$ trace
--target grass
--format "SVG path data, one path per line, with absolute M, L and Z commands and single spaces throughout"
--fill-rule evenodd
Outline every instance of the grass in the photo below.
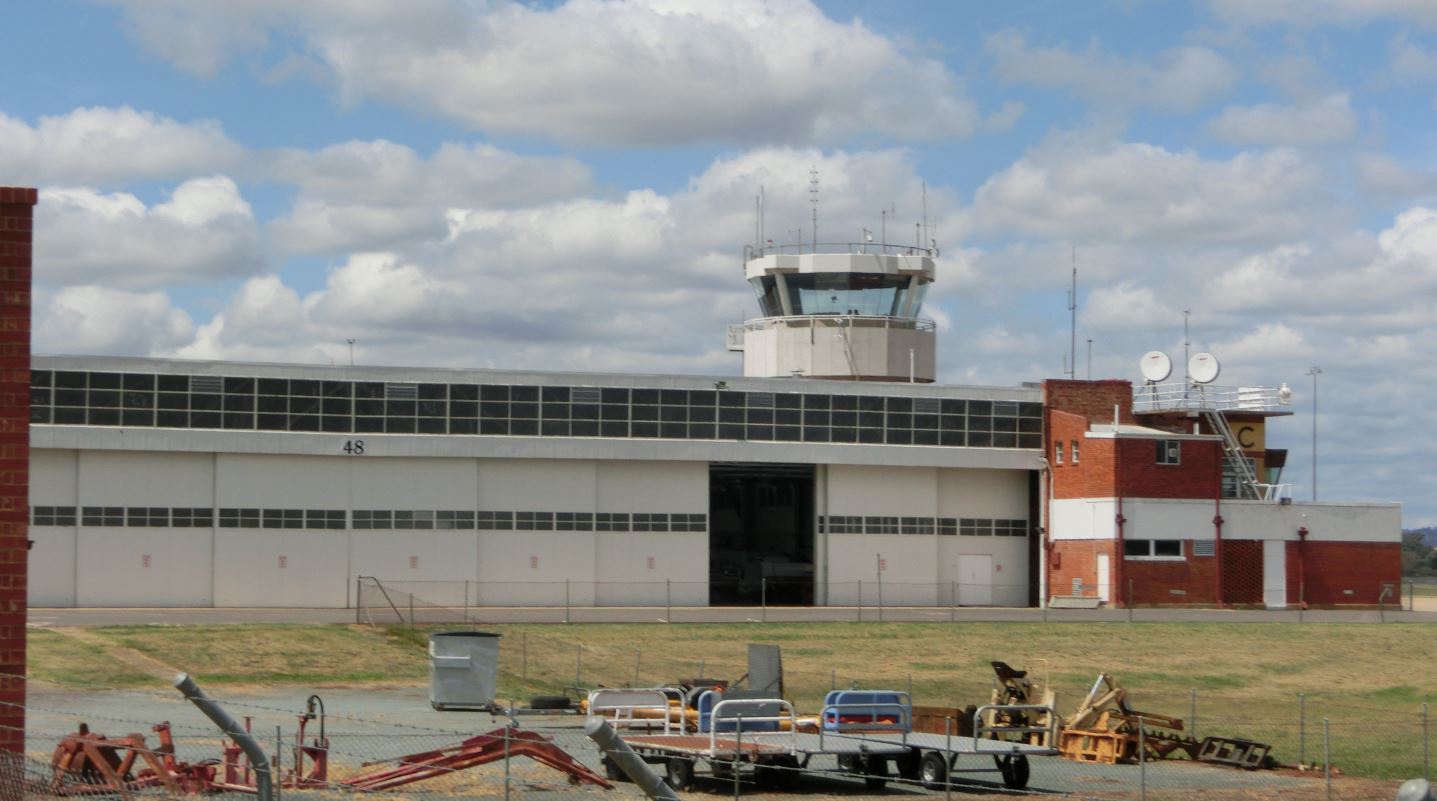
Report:
M 505 701 L 561 692 L 567 687 L 653 685 L 699 675 L 737 680 L 746 670 L 746 644 L 755 641 L 783 647 L 787 693 L 802 710 L 815 711 L 830 687 L 911 688 L 916 704 L 960 707 L 989 701 L 993 660 L 1003 660 L 1057 689 L 1059 712 L 1070 713 L 1101 671 L 1116 675 L 1136 709 L 1188 719 L 1196 699 L 1197 736 L 1220 735 L 1268 741 L 1283 762 L 1320 757 L 1323 718 L 1331 720 L 1335 761 L 1349 773 L 1392 779 L 1422 770 L 1420 705 L 1437 703 L 1437 638 L 1422 624 L 958 624 L 499 625 L 485 628 L 502 634 L 498 695 Z M 427 629 L 255 625 L 202 627 L 143 626 L 91 629 L 93 636 L 191 672 L 208 684 L 311 685 L 383 682 L 412 685 L 426 682 Z M 79 647 L 52 632 L 34 631 L 30 653 L 31 677 L 66 685 L 125 687 L 150 679 L 88 646 Z M 1298 739 L 1299 693 L 1304 694 L 1305 738 Z

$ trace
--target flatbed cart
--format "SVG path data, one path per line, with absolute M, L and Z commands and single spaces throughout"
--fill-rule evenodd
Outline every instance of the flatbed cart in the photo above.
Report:
M 792 705 L 785 700 L 748 698 L 716 701 L 700 719 L 699 732 L 688 732 L 673 715 L 655 716 L 657 710 L 672 709 L 667 690 L 599 690 L 590 696 L 590 713 L 608 718 L 631 748 L 649 764 L 662 765 L 669 784 L 679 790 L 690 786 L 696 773 L 731 779 L 736 771 L 750 771 L 758 783 L 788 787 L 805 771 L 861 777 L 869 789 L 883 789 L 894 766 L 904 778 L 931 780 L 939 786 L 958 771 L 955 766 L 960 754 L 992 755 L 1007 787 L 1027 786 L 1027 755 L 1054 753 L 1049 749 L 1002 741 L 911 732 L 911 707 L 904 693 L 883 693 L 902 697 L 898 701 L 841 699 L 824 707 L 817 732 L 802 731 Z M 622 778 L 616 766 L 605 756 L 605 772 L 612 778 Z

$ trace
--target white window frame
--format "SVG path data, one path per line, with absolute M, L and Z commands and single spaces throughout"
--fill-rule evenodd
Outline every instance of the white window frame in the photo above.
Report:
M 1160 439 L 1156 441 L 1160 450 L 1156 455 L 1156 464 L 1167 466 L 1177 466 L 1181 464 L 1181 447 L 1182 441 L 1177 439 Z
M 1062 440 L 1054 440 L 1054 465 L 1060 465 L 1064 464 L 1064 445 Z
M 1187 561 L 1186 550 L 1182 545 L 1183 540 L 1163 540 L 1142 538 L 1124 539 L 1124 549 L 1123 558 L 1128 561 Z M 1156 553 L 1156 546 L 1157 542 L 1176 542 L 1180 552 L 1176 555 L 1165 554 L 1161 555 Z M 1128 545 L 1139 542 L 1147 543 L 1147 554 L 1127 554 Z

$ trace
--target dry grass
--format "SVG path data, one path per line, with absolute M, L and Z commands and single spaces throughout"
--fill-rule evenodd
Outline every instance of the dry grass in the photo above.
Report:
M 1420 705 L 1437 701 L 1437 642 L 1428 626 L 1417 624 L 875 624 L 509 625 L 486 627 L 502 634 L 499 697 L 518 701 L 570 687 L 654 685 L 699 675 L 737 679 L 746 671 L 746 643 L 773 643 L 783 648 L 787 693 L 801 710 L 815 711 L 830 687 L 911 688 L 916 704 L 960 707 L 988 702 L 994 659 L 1025 669 L 1059 691 L 1059 711 L 1070 712 L 1101 670 L 1114 674 L 1129 691 L 1133 707 L 1187 719 L 1196 689 L 1197 734 L 1245 737 L 1274 744 L 1276 757 L 1288 763 L 1320 756 L 1323 718 L 1330 718 L 1336 761 L 1351 773 L 1393 777 L 1421 769 Z M 209 684 L 329 686 L 381 682 L 412 686 L 426 681 L 425 630 L 332 626 L 234 625 L 207 627 L 148 626 L 92 629 L 89 636 L 190 671 Z M 34 631 L 30 653 L 31 677 L 66 685 L 125 687 L 153 681 L 121 660 L 50 632 Z M 1305 739 L 1298 740 L 1298 693 L 1305 693 Z

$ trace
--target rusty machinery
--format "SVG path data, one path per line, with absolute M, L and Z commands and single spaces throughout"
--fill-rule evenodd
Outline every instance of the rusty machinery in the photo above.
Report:
M 1127 693 L 1110 674 L 1101 673 L 1072 716 L 1066 719 L 1059 736 L 1058 750 L 1066 758 L 1081 761 L 1109 763 L 1163 759 L 1184 755 L 1190 760 L 1248 768 L 1272 767 L 1276 764 L 1270 755 L 1270 745 L 1242 739 L 1209 736 L 1201 740 L 1184 733 L 1184 722 L 1179 718 L 1136 710 L 1128 703 Z
M 52 776 L 47 790 L 59 796 L 115 794 L 128 801 L 134 791 L 163 786 L 171 795 L 217 792 L 257 792 L 254 771 L 238 745 L 227 740 L 220 759 L 190 763 L 177 760 L 169 722 L 152 726 L 160 744 L 152 749 L 140 733 L 111 738 L 93 732 L 82 722 L 77 733 L 65 736 L 51 755 Z M 380 763 L 365 763 L 364 768 L 382 764 L 380 768 L 331 782 L 328 778 L 329 741 L 326 737 L 323 704 L 317 695 L 306 700 L 306 713 L 299 715 L 291 766 L 285 770 L 278 785 L 286 789 L 337 787 L 363 792 L 390 789 L 522 755 L 567 775 L 570 784 L 586 783 L 609 789 L 613 785 L 542 735 L 506 726 L 443 748 L 407 755 Z M 311 721 L 318 721 L 319 735 L 306 742 L 306 728 Z

